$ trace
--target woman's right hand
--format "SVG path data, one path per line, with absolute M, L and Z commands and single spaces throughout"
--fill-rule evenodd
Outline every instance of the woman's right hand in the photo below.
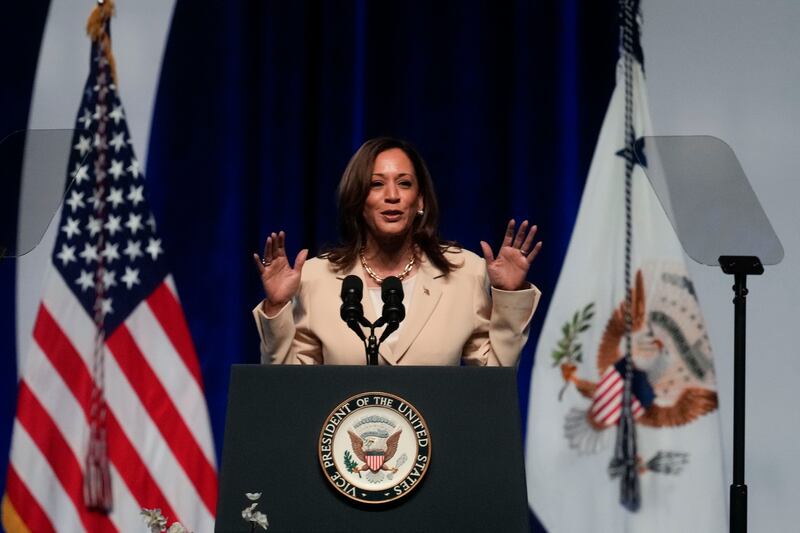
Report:
M 258 254 L 253 253 L 253 258 L 260 275 L 265 294 L 265 299 L 262 309 L 269 316 L 274 316 L 298 293 L 301 277 L 301 272 L 309 251 L 305 248 L 297 254 L 293 268 L 289 263 L 285 248 L 285 234 L 282 230 L 278 234 L 274 233 L 267 237 L 264 250 L 263 258 L 259 258 Z

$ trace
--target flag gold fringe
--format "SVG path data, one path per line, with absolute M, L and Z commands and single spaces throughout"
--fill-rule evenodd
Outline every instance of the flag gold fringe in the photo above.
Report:
M 105 0 L 94 8 L 87 21 L 86 30 L 92 41 L 100 43 L 109 62 L 112 75 L 115 83 L 117 82 L 115 60 L 111 48 L 110 36 L 107 30 L 108 26 L 108 22 L 114 14 L 115 6 L 113 0 Z
M 4 494 L 2 500 L 2 525 L 7 533 L 31 533 L 29 528 L 24 523 L 9 500 L 7 494 Z

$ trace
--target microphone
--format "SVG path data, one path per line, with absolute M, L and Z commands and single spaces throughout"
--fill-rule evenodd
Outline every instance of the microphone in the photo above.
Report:
M 340 316 L 355 333 L 364 341 L 365 336 L 359 325 L 360 321 L 362 321 L 364 316 L 363 307 L 361 303 L 363 290 L 363 282 L 358 276 L 352 275 L 345 277 L 342 284 L 341 293 L 342 304 L 340 308 Z
M 381 285 L 381 296 L 384 304 L 381 318 L 388 324 L 380 338 L 380 342 L 386 339 L 390 334 L 398 329 L 400 323 L 405 317 L 405 309 L 403 303 L 404 296 L 402 283 L 396 276 L 390 276 L 385 279 Z

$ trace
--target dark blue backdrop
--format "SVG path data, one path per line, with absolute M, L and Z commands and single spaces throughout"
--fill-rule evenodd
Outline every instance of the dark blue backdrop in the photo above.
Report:
M 40 45 L 49 2 L 17 2 L 3 7 L 0 19 L 0 71 L 3 77 L 0 83 L 0 140 L 11 132 L 27 128 L 28 114 Z M 16 270 L 14 261 L 0 259 L 0 492 L 4 492 L 10 439 L 15 411 L 17 393 L 15 299 Z M 1 189 L 10 195 L 19 194 L 19 183 L 4 183 Z M 6 214 L 1 218 L 5 221 L 16 220 L 13 215 Z M 14 205 L 13 201 L 2 199 L 2 206 Z M 76 94 L 76 109 L 80 96 Z
M 617 49 L 616 0 L 397 2 L 177 2 L 157 94 L 146 172 L 149 192 L 202 367 L 217 449 L 221 449 L 230 364 L 258 361 L 258 341 L 249 311 L 262 296 L 249 254 L 262 248 L 267 231 L 287 230 L 290 252 L 308 246 L 313 254 L 325 243 L 336 241 L 334 188 L 351 153 L 367 138 L 384 134 L 407 138 L 420 149 L 433 174 L 442 207 L 442 234 L 477 252 L 480 238 L 498 243 L 508 217 L 529 218 L 540 225 L 544 247 L 529 276 L 545 293 L 519 368 L 520 403 L 525 414 L 535 341 L 565 253 L 597 134 L 614 82 Z M 44 9 L 3 24 L 2 65 L 22 73 L 4 81 L 2 108 L 26 108 L 35 54 L 21 67 L 11 44 L 28 34 L 41 35 Z M 13 303 L 4 297 L 0 307 L 4 349 L 2 365 L 4 397 L 0 457 L 7 457 L 13 377 Z M 2 293 L 13 286 L 13 265 L 0 265 Z

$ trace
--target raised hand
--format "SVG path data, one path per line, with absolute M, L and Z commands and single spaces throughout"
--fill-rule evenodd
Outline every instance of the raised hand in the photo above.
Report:
M 508 224 L 502 244 L 496 258 L 489 244 L 484 241 L 480 242 L 487 265 L 488 274 L 491 286 L 503 290 L 518 290 L 525 287 L 527 273 L 531 264 L 541 249 L 543 243 L 539 242 L 531 248 L 537 229 L 535 225 L 529 228 L 528 220 L 523 221 L 515 233 L 515 222 L 512 218 Z
M 253 256 L 254 262 L 259 271 L 265 295 L 264 311 L 269 315 L 274 315 L 290 300 L 296 295 L 299 289 L 302 269 L 308 254 L 308 249 L 303 249 L 297 254 L 293 268 L 289 263 L 285 248 L 285 233 L 281 230 L 278 234 L 274 233 L 267 237 L 264 250 L 263 259 L 254 253 Z

